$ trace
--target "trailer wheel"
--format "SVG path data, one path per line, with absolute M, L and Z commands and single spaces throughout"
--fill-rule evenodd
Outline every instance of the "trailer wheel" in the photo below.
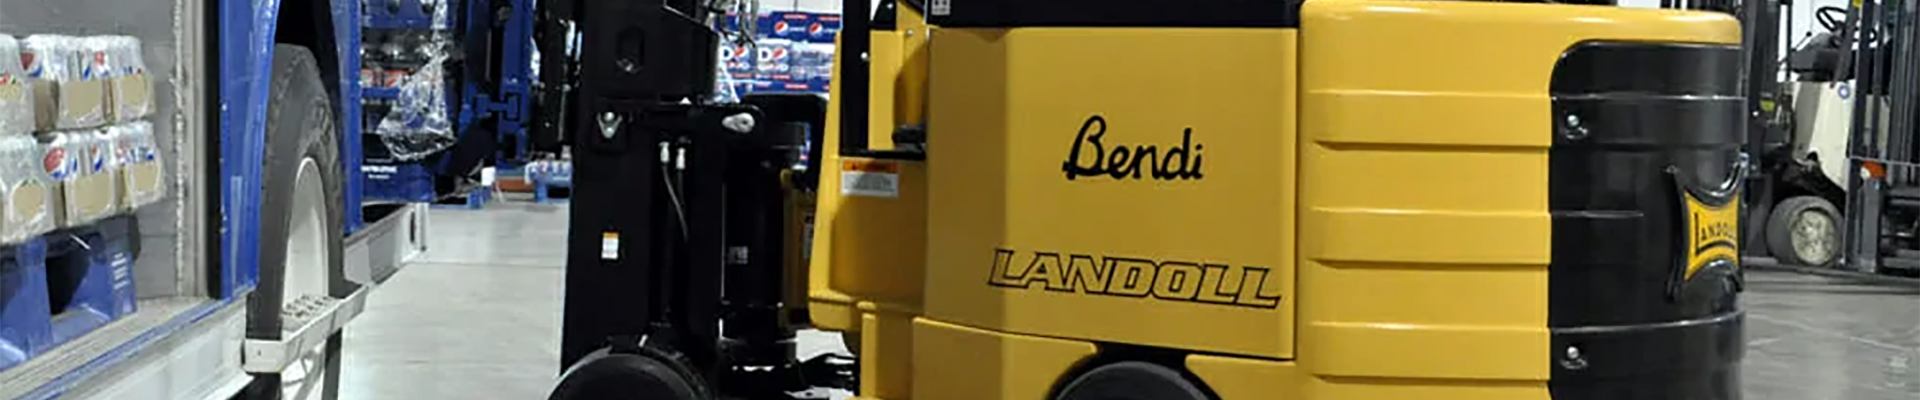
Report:
M 1776 206 L 1768 219 L 1766 230 L 1766 244 L 1770 252 L 1780 263 L 1818 267 L 1829 267 L 1838 260 L 1840 251 L 1840 213 L 1835 206 L 1824 198 L 1813 196 L 1796 196 L 1783 201 Z
M 1178 372 L 1166 367 L 1146 362 L 1128 361 L 1101 366 L 1080 375 L 1061 389 L 1055 400 L 1209 400 L 1208 396 L 1197 386 Z
M 283 307 L 326 298 L 343 298 L 354 291 L 354 284 L 346 279 L 343 266 L 343 221 L 342 174 L 332 102 L 323 84 L 314 55 L 304 47 L 282 44 L 275 47 L 264 157 L 259 250 L 259 284 L 247 303 L 248 338 L 278 340 L 299 321 L 284 319 Z M 338 398 L 341 334 L 336 333 L 279 374 L 257 374 L 245 394 L 251 399 L 299 399 L 330 400 Z

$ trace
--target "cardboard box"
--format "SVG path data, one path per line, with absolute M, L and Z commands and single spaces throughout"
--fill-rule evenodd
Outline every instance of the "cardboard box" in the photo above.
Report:
M 35 80 L 32 85 L 36 95 L 34 101 L 36 109 L 37 130 L 42 131 L 94 128 L 104 125 L 109 121 L 109 92 L 108 81 L 102 80 L 60 82 L 51 80 Z
M 53 178 L 55 213 L 58 227 L 83 226 L 122 210 L 117 206 L 120 202 L 118 170 L 107 135 L 97 130 L 65 131 L 44 135 L 41 141 L 44 157 L 42 163 L 47 175 Z
M 19 80 L 6 83 L 0 83 L 0 134 L 9 134 L 14 135 L 31 133 L 37 126 L 35 104 L 32 86 L 26 80 Z
M 62 227 L 70 227 L 83 226 L 120 211 L 118 190 L 120 185 L 114 173 L 94 173 L 80 176 L 60 184 L 56 202 L 62 206 L 60 221 Z
M 143 162 L 124 165 L 118 172 L 121 186 L 120 191 L 122 197 L 120 204 L 123 210 L 130 211 L 156 202 L 164 196 L 165 187 L 161 163 L 156 162 Z
M 111 98 L 114 122 L 131 122 L 151 115 L 155 109 L 152 84 L 147 74 L 134 74 L 110 79 Z
M 49 232 L 56 228 L 56 221 L 52 211 L 53 207 L 53 188 L 45 181 L 27 181 L 17 184 L 0 196 L 0 212 L 4 212 L 4 218 L 0 218 L 0 243 L 12 244 L 21 242 Z

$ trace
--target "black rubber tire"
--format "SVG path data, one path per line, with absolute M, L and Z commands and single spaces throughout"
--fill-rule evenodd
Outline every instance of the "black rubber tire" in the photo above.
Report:
M 323 84 L 319 68 L 312 53 L 304 47 L 282 44 L 274 48 L 273 69 L 265 144 L 259 247 L 259 283 L 247 302 L 247 335 L 253 339 L 281 340 L 283 294 L 288 238 L 294 217 L 293 200 L 295 175 L 302 161 L 311 158 L 319 166 L 326 199 L 327 251 L 330 256 L 328 291 L 332 297 L 343 298 L 357 288 L 344 274 L 344 244 L 342 174 L 333 104 Z M 257 374 L 242 398 L 269 400 L 282 399 L 280 374 Z M 325 382 L 328 393 L 338 396 L 341 335 L 337 332 L 325 344 L 326 367 Z
M 603 350 L 583 359 L 563 374 L 547 400 L 709 400 L 698 379 L 691 371 L 655 357 L 629 353 L 611 353 Z
M 1126 361 L 1100 366 L 1080 375 L 1061 389 L 1055 400 L 1210 400 L 1204 391 L 1177 371 L 1157 364 L 1134 361 Z
M 1829 267 L 1835 264 L 1840 257 L 1839 240 L 1832 241 L 1835 248 L 1830 249 L 1831 256 L 1821 260 L 1808 260 L 1796 251 L 1793 242 L 1792 230 L 1795 222 L 1804 213 L 1810 211 L 1824 213 L 1834 223 L 1832 237 L 1838 238 L 1842 214 L 1833 204 L 1824 198 L 1813 196 L 1797 196 L 1785 200 L 1776 205 L 1768 217 L 1766 227 L 1766 243 L 1768 251 L 1779 262 L 1785 264 L 1818 267 Z

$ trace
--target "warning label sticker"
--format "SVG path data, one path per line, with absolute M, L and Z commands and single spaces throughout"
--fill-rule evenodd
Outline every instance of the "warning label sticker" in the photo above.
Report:
M 841 194 L 845 196 L 895 198 L 899 197 L 899 183 L 898 164 L 894 162 L 873 160 L 849 160 L 844 162 L 841 175 Z

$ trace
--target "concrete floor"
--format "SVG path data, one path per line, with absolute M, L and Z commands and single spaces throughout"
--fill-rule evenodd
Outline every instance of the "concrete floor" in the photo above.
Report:
M 1748 290 L 1743 300 L 1749 312 L 1747 323 L 1748 350 L 1743 378 L 1746 400 L 1920 400 L 1920 287 L 1864 284 L 1840 279 L 1779 272 L 1753 272 L 1748 274 Z
M 565 207 L 511 203 L 493 205 L 482 211 L 433 209 L 428 255 L 398 274 L 373 296 L 365 314 L 348 331 L 341 400 L 492 399 L 544 399 L 557 373 L 558 331 L 566 217 Z M 1749 274 L 1747 299 L 1749 349 L 1744 379 L 1746 400 L 1920 400 L 1920 288 L 1861 284 L 1833 278 L 1756 271 Z M 803 335 L 802 353 L 838 350 L 838 341 L 827 335 Z
M 429 251 L 421 260 L 406 267 L 373 294 L 363 315 L 346 330 L 340 400 L 516 399 L 544 399 L 558 372 L 559 326 L 567 216 L 565 208 L 517 204 L 498 204 L 481 211 L 433 209 L 428 222 Z

